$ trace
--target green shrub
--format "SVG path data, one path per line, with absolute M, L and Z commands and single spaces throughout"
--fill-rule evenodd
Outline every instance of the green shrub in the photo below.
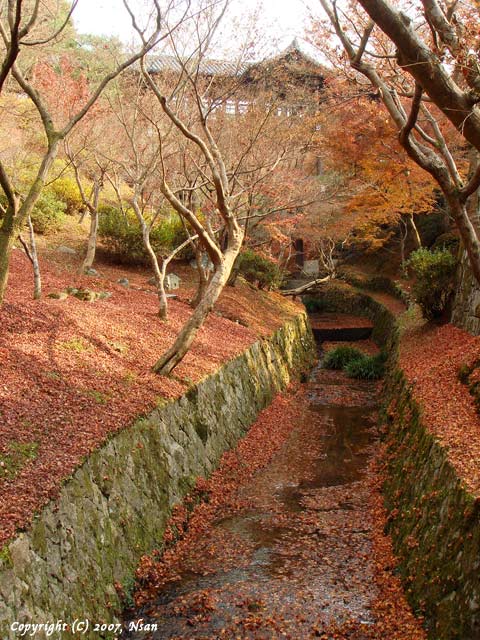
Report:
M 31 217 L 34 231 L 39 234 L 45 234 L 55 232 L 61 227 L 64 220 L 66 204 L 59 199 L 51 190 L 45 189 L 41 194 L 32 212 Z
M 456 265 L 456 259 L 448 249 L 441 249 L 433 251 L 423 248 L 412 253 L 408 263 L 417 278 L 412 290 L 415 301 L 420 305 L 424 317 L 429 320 L 440 317 L 444 314 L 453 291 Z
M 470 366 L 466 364 L 462 364 L 459 369 L 458 372 L 457 376 L 459 381 L 463 384 L 467 384 L 469 383 L 469 379 L 471 374 L 474 369 Z
M 362 353 L 359 358 L 353 359 L 343 368 L 349 377 L 360 379 L 373 380 L 379 379 L 383 377 L 385 373 L 385 357 L 383 353 L 381 353 L 374 356 L 369 356 Z
M 459 248 L 460 240 L 458 236 L 451 232 L 446 232 L 437 238 L 431 248 L 432 250 L 443 249 L 448 249 L 452 254 L 456 254 Z
M 349 346 L 339 346 L 327 353 L 323 361 L 323 366 L 328 369 L 338 370 L 343 369 L 350 363 L 362 357 L 363 355 L 359 349 Z
M 437 238 L 448 231 L 449 224 L 448 221 L 448 216 L 444 213 L 445 206 L 439 203 L 442 210 L 435 210 L 436 206 L 430 213 L 415 215 L 414 218 L 416 222 L 416 225 L 424 246 L 431 247 L 435 243 Z
M 307 296 L 302 298 L 306 309 L 308 313 L 312 313 L 319 312 L 325 310 L 326 305 L 323 300 Z
M 244 276 L 247 281 L 256 284 L 261 289 L 276 289 L 280 286 L 282 279 L 281 271 L 276 263 L 256 253 L 250 249 L 246 249 L 238 256 L 236 268 L 240 274 Z
M 342 345 L 328 352 L 325 357 L 323 362 L 323 366 L 328 369 L 338 370 L 343 369 L 349 377 L 370 380 L 379 379 L 384 377 L 386 357 L 383 352 L 372 356 L 366 355 L 358 349 L 347 345 Z
M 54 194 L 56 198 L 65 204 L 65 213 L 68 215 L 74 215 L 80 212 L 83 208 L 83 204 L 79 189 L 75 179 L 65 176 L 56 180 L 49 185 L 48 190 Z
M 120 262 L 128 264 L 148 264 L 148 256 L 143 243 L 141 228 L 133 212 L 129 211 L 125 215 L 115 207 L 102 205 L 99 209 L 99 235 L 106 250 Z M 156 222 L 151 232 L 150 239 L 154 251 L 158 254 L 170 251 L 183 242 L 186 238 L 185 231 L 179 217 L 170 215 Z

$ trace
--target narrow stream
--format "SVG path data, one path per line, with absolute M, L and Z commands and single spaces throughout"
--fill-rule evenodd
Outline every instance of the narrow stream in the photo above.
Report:
M 371 608 L 372 599 L 377 596 L 372 576 L 371 520 L 368 511 L 367 465 L 375 447 L 376 435 L 375 421 L 379 389 L 378 383 L 353 381 L 340 372 L 326 371 L 319 365 L 312 373 L 307 385 L 307 402 L 301 418 L 282 448 L 267 467 L 259 472 L 238 494 L 247 506 L 238 513 L 218 520 L 206 539 L 200 539 L 192 559 L 187 561 L 176 581 L 160 592 L 155 600 L 134 615 L 153 627 L 154 631 L 127 632 L 123 637 L 139 639 L 291 638 L 296 639 L 319 637 L 332 621 L 340 625 L 348 621 L 367 626 L 375 623 Z

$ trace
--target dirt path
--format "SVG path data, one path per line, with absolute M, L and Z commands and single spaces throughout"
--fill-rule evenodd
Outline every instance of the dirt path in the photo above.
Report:
M 339 372 L 325 371 L 319 367 L 313 373 L 302 395 L 302 408 L 290 434 L 267 466 L 256 473 L 237 492 L 234 509 L 227 505 L 216 510 L 216 519 L 193 539 L 177 570 L 177 578 L 167 582 L 151 601 L 134 615 L 157 630 L 127 634 L 128 638 L 181 639 L 250 638 L 254 639 L 287 638 L 302 640 L 309 638 L 372 638 L 411 640 L 425 637 L 406 605 L 397 580 L 391 573 L 393 566 L 388 540 L 383 535 L 383 516 L 376 487 L 379 481 L 371 464 L 379 444 L 375 417 L 379 388 L 377 383 L 352 381 Z

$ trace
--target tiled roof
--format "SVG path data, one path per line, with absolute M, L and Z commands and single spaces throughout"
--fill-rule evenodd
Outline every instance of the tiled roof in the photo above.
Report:
M 261 63 L 241 63 L 224 60 L 201 59 L 199 65 L 199 72 L 201 75 L 214 76 L 226 76 L 233 77 L 242 75 L 249 69 L 263 64 L 270 61 L 265 60 Z M 163 71 L 172 71 L 178 73 L 182 72 L 182 61 L 175 56 L 163 54 L 148 58 L 147 70 L 153 73 L 157 73 Z M 271 62 L 280 60 L 287 55 L 295 52 L 312 64 L 316 66 L 321 67 L 319 63 L 303 51 L 297 38 L 295 38 L 289 46 L 279 54 L 271 58 Z M 197 62 L 195 58 L 183 60 L 186 67 L 195 70 Z
M 202 59 L 199 64 L 199 71 L 201 75 L 224 76 L 234 76 L 241 75 L 252 65 L 244 63 L 239 63 L 223 60 Z M 158 55 L 149 59 L 147 68 L 149 72 L 156 73 L 167 70 L 179 73 L 182 71 L 182 63 L 177 57 L 169 55 Z M 196 69 L 196 63 L 195 59 L 188 59 L 183 63 L 188 68 Z

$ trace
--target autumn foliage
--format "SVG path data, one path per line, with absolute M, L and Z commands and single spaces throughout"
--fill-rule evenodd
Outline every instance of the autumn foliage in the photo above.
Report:
M 330 416 L 344 407 L 373 407 L 378 389 L 376 383 L 352 383 L 340 372 L 317 370 L 307 387 L 293 388 L 275 398 L 232 452 L 225 453 L 217 470 L 206 480 L 201 479 L 182 505 L 176 508 L 168 524 L 162 551 L 143 558 L 137 573 L 136 602 L 143 614 L 160 623 L 160 633 L 177 638 L 249 638 L 307 638 L 371 640 L 422 640 L 427 637 L 405 601 L 399 579 L 392 574 L 396 564 L 388 537 L 384 534 L 385 514 L 380 493 L 381 474 L 374 458 L 375 448 L 351 433 L 355 455 L 346 457 L 339 469 L 330 458 L 329 443 L 337 441 Z M 358 477 L 352 470 L 366 455 L 371 461 Z M 323 403 L 330 407 L 332 414 L 321 412 Z M 313 397 L 319 398 L 319 407 L 310 406 Z M 126 620 L 136 613 L 127 611 Z
M 398 142 L 394 126 L 384 108 L 373 93 L 356 94 L 353 88 L 339 79 L 330 86 L 329 109 L 325 110 L 321 132 L 318 139 L 319 149 L 327 169 L 339 175 L 340 186 L 338 208 L 330 220 L 326 221 L 326 232 L 341 240 L 354 230 L 362 239 L 370 250 L 377 250 L 395 232 L 401 217 L 432 212 L 436 199 L 434 180 L 409 158 Z M 389 234 L 378 235 L 378 228 L 382 225 L 388 225 L 393 231 Z
M 44 286 L 46 294 L 62 290 L 71 285 L 112 292 L 110 299 L 87 303 L 70 296 L 64 301 L 47 298 L 40 302 L 25 301 L 24 290 L 31 284 L 27 260 L 20 250 L 13 250 L 13 276 L 5 304 L 0 311 L 0 362 L 2 373 L 0 396 L 2 427 L 0 435 L 0 458 L 8 472 L 0 473 L 0 544 L 7 542 L 18 528 L 27 526 L 35 512 L 58 494 L 62 481 L 111 434 L 131 424 L 137 416 L 155 408 L 158 398 L 179 397 L 190 383 L 217 369 L 220 364 L 240 353 L 260 335 L 269 334 L 287 318 L 298 311 L 298 307 L 276 294 L 254 291 L 248 286 L 229 287 L 175 377 L 161 378 L 150 372 L 148 364 L 153 362 L 157 349 L 166 347 L 191 312 L 188 299 L 194 292 L 194 283 L 188 284 L 189 270 L 179 271 L 184 281 L 179 299 L 172 302 L 172 322 L 152 332 L 152 323 L 156 322 L 155 295 L 147 283 L 148 274 L 140 271 L 127 273 L 132 287 L 126 289 L 115 282 L 123 273 L 105 265 L 101 267 L 103 278 L 88 278 L 66 271 L 63 263 L 44 262 Z M 23 450 L 33 455 L 18 455 L 18 447 Z

